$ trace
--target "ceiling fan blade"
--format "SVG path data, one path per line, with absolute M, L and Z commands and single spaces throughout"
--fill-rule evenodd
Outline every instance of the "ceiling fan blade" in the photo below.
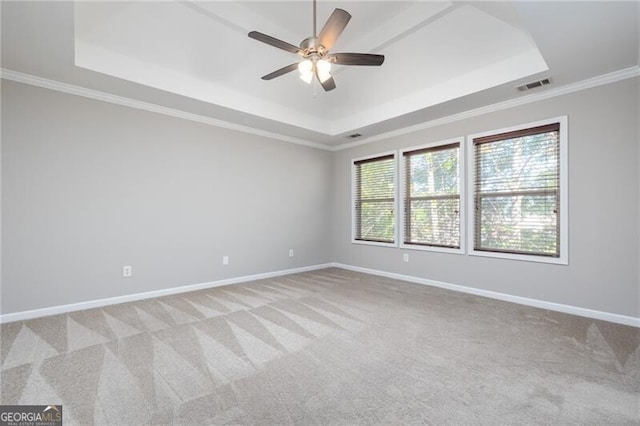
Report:
M 292 71 L 296 70 L 298 66 L 298 63 L 293 63 L 264 76 L 260 79 L 266 80 L 270 80 L 283 75 Z
M 325 91 L 330 91 L 336 88 L 336 85 L 334 80 L 332 76 L 323 82 L 318 78 L 316 72 L 316 76 L 318 80 Z
M 323 45 L 326 51 L 330 49 L 343 31 L 351 18 L 350 14 L 342 9 L 336 8 L 328 19 L 317 38 L 317 45 Z
M 341 65 L 371 66 L 381 66 L 385 59 L 384 55 L 373 54 L 355 53 L 337 53 L 335 54 L 329 55 L 331 62 Z
M 256 31 L 252 31 L 248 33 L 249 37 L 262 42 L 283 50 L 296 54 L 301 52 L 299 48 L 295 46 L 283 41 L 262 33 Z

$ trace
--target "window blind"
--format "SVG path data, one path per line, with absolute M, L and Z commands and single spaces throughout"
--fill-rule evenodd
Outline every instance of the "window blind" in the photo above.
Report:
M 559 122 L 548 125 L 474 139 L 475 184 L 474 191 L 475 214 L 474 219 L 474 250 L 559 257 L 560 253 L 559 229 L 560 167 Z
M 439 247 L 460 248 L 460 200 L 459 159 L 460 143 L 455 143 L 411 151 L 404 152 L 405 187 L 404 196 L 404 243 L 408 244 Z
M 355 174 L 354 178 L 355 220 L 355 240 L 381 242 L 391 243 L 395 242 L 395 161 L 394 154 L 370 159 L 357 161 L 354 162 Z

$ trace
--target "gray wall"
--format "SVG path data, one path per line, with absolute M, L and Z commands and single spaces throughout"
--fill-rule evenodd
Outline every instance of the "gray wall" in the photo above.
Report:
M 324 263 L 332 261 L 625 315 L 639 316 L 640 175 L 639 78 L 608 85 L 333 153 L 285 143 L 7 81 L 2 81 L 2 314 Z M 555 265 L 357 245 L 350 244 L 350 161 L 356 157 L 552 117 L 569 115 L 569 266 Z M 134 267 L 133 278 L 121 278 L 123 264 Z M 230 255 L 230 266 L 221 265 L 221 255 Z M 401 262 L 403 252 L 410 252 L 410 263 Z M 288 249 L 295 248 L 296 256 L 289 260 Z
M 429 129 L 337 152 L 335 156 L 333 230 L 333 257 L 335 261 L 351 265 L 408 275 L 509 294 L 625 315 L 640 316 L 639 275 L 639 181 L 638 78 L 616 83 Z M 350 244 L 350 166 L 352 158 L 525 123 L 568 114 L 569 126 L 569 266 L 369 246 Z M 410 252 L 410 263 L 404 263 L 401 256 Z
M 2 314 L 15 312 L 317 264 L 331 261 L 328 205 L 331 197 L 331 152 L 286 143 L 16 83 L 2 81 Z M 122 278 L 122 265 L 133 265 L 133 278 Z M 230 255 L 230 265 L 222 266 L 222 255 Z M 295 258 L 288 258 L 289 247 L 295 249 Z

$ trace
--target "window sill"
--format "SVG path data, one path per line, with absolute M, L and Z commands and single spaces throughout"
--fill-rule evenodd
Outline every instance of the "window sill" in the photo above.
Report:
M 565 256 L 557 257 L 551 257 L 531 255 L 505 253 L 471 250 L 467 253 L 472 256 L 488 257 L 501 259 L 522 261 L 540 263 L 563 265 L 568 265 L 568 260 Z
M 351 242 L 352 244 L 363 245 L 375 246 L 384 247 L 397 248 L 398 244 L 394 242 L 395 243 L 377 242 L 373 241 L 357 240 L 352 240 Z
M 419 251 L 436 252 L 454 254 L 464 255 L 465 253 L 464 248 L 451 248 L 445 247 L 429 246 L 410 244 L 400 244 L 400 248 L 404 250 L 412 250 Z

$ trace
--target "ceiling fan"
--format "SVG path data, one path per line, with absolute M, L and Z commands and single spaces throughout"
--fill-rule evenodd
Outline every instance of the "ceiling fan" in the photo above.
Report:
M 350 14 L 344 10 L 337 8 L 331 14 L 318 36 L 316 30 L 316 0 L 313 0 L 313 36 L 303 40 L 298 47 L 273 37 L 256 31 L 248 32 L 249 37 L 275 47 L 301 56 L 304 60 L 289 65 L 261 77 L 264 80 L 270 80 L 298 69 L 302 80 L 310 84 L 315 76 L 325 91 L 335 90 L 336 85 L 331 73 L 331 64 L 367 66 L 380 66 L 384 61 L 384 55 L 360 53 L 333 53 L 329 52 L 351 18 Z

